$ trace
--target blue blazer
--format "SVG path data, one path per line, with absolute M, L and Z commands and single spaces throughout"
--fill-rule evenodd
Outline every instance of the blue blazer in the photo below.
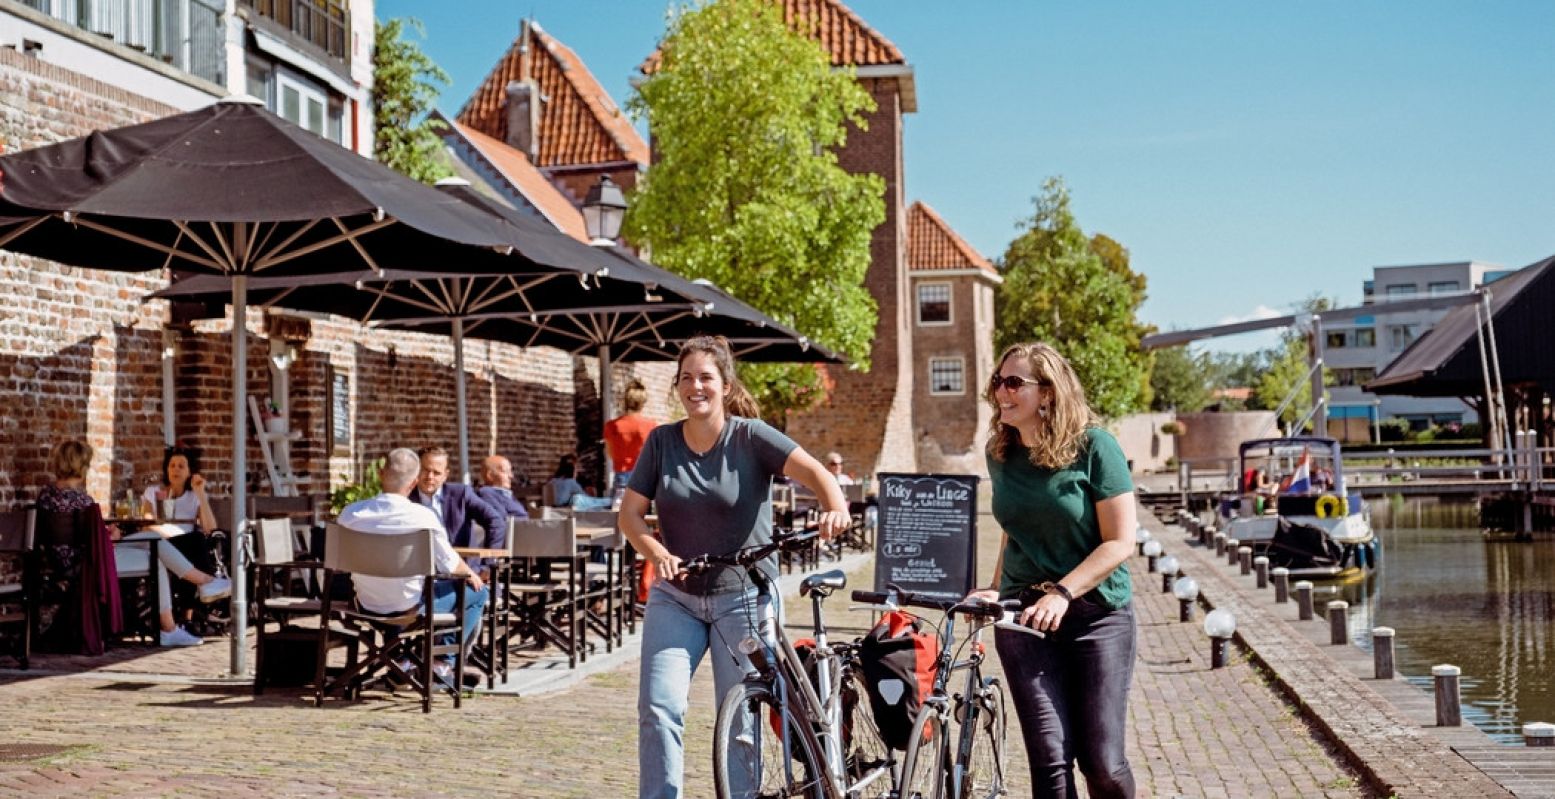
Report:
M 505 513 L 479 497 L 473 487 L 460 483 L 448 482 L 443 485 L 443 505 L 442 520 L 453 547 L 465 547 L 471 545 L 473 524 L 480 524 L 487 532 L 485 548 L 503 548 L 506 544 L 507 523 Z M 410 493 L 410 499 L 416 503 L 426 505 L 429 499 L 416 488 Z
M 528 519 L 527 511 L 522 504 L 511 491 L 498 488 L 494 486 L 483 486 L 477 490 L 478 496 L 492 506 L 503 512 L 510 518 Z M 504 526 L 504 534 L 507 527 Z

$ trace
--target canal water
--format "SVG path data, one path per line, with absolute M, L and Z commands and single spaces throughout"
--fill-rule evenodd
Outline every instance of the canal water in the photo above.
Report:
M 1369 651 L 1371 627 L 1386 626 L 1396 629 L 1395 656 L 1400 673 L 1430 691 L 1430 667 L 1444 662 L 1462 667 L 1463 717 L 1503 743 L 1521 743 L 1521 724 L 1533 721 L 1555 722 L 1555 536 L 1539 533 L 1532 542 L 1488 541 L 1480 532 L 1475 504 L 1418 497 L 1371 499 L 1372 523 L 1382 542 L 1381 564 L 1376 573 L 1358 582 L 1335 587 L 1333 591 L 1351 603 L 1351 639 Z

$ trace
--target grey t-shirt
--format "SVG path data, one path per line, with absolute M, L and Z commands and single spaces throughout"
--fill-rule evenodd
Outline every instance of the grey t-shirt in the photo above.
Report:
M 730 416 L 718 441 L 707 453 L 697 456 L 685 442 L 682 430 L 683 422 L 655 427 L 648 437 L 627 487 L 656 502 L 661 538 L 671 553 L 684 559 L 704 554 L 723 555 L 745 547 L 769 544 L 772 533 L 771 481 L 782 473 L 788 457 L 799 445 L 763 421 Z M 678 578 L 674 585 L 692 594 L 704 595 L 742 590 L 749 580 L 744 573 L 729 567 L 719 567 L 696 576 Z M 776 574 L 775 557 L 767 572 Z

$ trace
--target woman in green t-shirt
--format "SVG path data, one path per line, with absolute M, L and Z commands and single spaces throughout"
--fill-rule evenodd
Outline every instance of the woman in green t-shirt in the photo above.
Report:
M 1133 797 L 1134 779 L 1125 754 L 1126 705 L 1137 641 L 1126 561 L 1134 548 L 1135 500 L 1127 463 L 1115 438 L 1099 427 L 1072 366 L 1052 346 L 1039 343 L 1014 345 L 1004 352 L 985 395 L 995 414 L 987 450 L 993 514 L 1005 533 L 994 584 L 971 595 L 980 599 L 1021 598 L 1025 606 L 1019 621 L 1044 633 L 1045 638 L 999 630 L 995 642 L 1022 729 L 1035 796 L 1075 797 L 1073 766 L 1077 762 L 1092 797 Z

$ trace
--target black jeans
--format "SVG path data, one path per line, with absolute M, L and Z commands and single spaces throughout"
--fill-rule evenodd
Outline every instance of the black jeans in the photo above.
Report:
M 1077 798 L 1072 766 L 1077 763 L 1092 797 L 1134 797 L 1135 782 L 1126 757 L 1127 702 L 1137 643 L 1132 605 L 1111 611 L 1083 596 L 1072 602 L 1057 630 L 1041 638 L 1013 631 L 997 630 L 996 643 L 1024 740 L 1031 773 L 1033 797 Z

